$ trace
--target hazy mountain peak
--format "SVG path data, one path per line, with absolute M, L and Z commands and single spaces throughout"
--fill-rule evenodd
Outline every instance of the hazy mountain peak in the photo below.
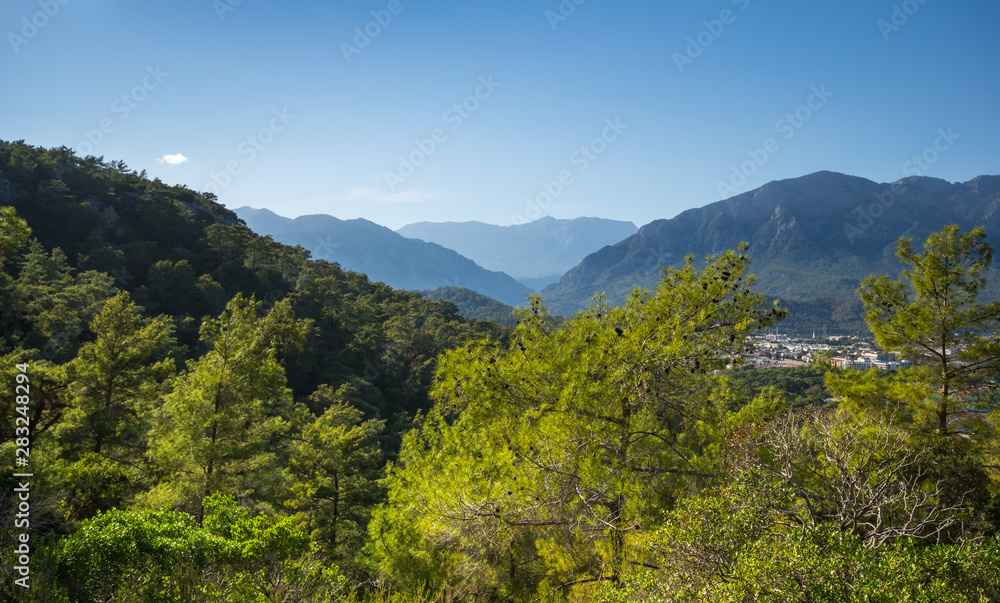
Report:
M 443 223 L 423 222 L 407 225 L 396 231 L 401 235 L 439 244 L 456 251 L 485 267 L 510 274 L 535 287 L 553 282 L 587 255 L 607 245 L 615 243 L 635 233 L 637 229 L 633 223 L 592 217 L 583 217 L 572 219 L 558 219 L 551 216 L 545 216 L 534 221 L 517 226 L 504 226 L 484 224 L 480 222 L 447 222 Z
M 241 215 L 263 216 L 268 218 L 282 220 L 290 220 L 292 219 L 281 216 L 266 208 L 253 208 L 248 206 L 244 206 L 233 210 Z
M 443 286 L 462 286 L 511 305 L 523 304 L 529 289 L 506 274 L 485 269 L 469 259 L 439 245 L 406 238 L 383 226 L 362 218 L 344 220 L 324 214 L 300 216 L 294 219 L 284 218 L 268 210 L 240 208 L 235 212 L 257 233 L 271 235 L 276 241 L 291 245 L 300 245 L 312 252 L 314 258 L 339 262 L 343 268 L 367 274 L 373 281 L 381 281 L 393 287 L 414 290 L 436 289 Z

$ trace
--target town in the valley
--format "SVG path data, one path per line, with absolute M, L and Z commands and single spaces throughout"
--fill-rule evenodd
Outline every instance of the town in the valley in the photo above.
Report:
M 899 354 L 892 351 L 880 349 L 871 337 L 836 335 L 812 334 L 812 338 L 796 337 L 776 332 L 753 337 L 751 343 L 752 351 L 744 357 L 742 366 L 752 366 L 756 368 L 773 368 L 778 367 L 791 368 L 802 367 L 819 362 L 829 362 L 833 367 L 860 370 L 878 369 L 890 370 L 909 365 L 909 361 L 901 358 Z

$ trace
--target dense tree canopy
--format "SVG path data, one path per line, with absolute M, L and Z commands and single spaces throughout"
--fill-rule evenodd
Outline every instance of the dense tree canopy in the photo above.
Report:
M 386 568 L 407 580 L 432 579 L 434 575 L 406 576 L 415 566 L 412 557 L 445 555 L 474 589 L 506 588 L 508 595 L 548 577 L 552 586 L 561 586 L 579 579 L 617 581 L 628 565 L 645 562 L 635 538 L 656 519 L 658 507 L 676 497 L 686 478 L 703 476 L 691 463 L 695 452 L 682 439 L 682 428 L 701 416 L 697 391 L 712 371 L 722 369 L 740 355 L 746 336 L 769 324 L 783 314 L 752 292 L 746 256 L 729 251 L 698 271 L 690 260 L 683 269 L 668 271 L 655 293 L 637 291 L 622 309 L 602 306 L 555 327 L 538 300 L 525 313 L 509 347 L 485 341 L 448 353 L 439 368 L 436 391 L 438 407 L 422 431 L 406 441 L 399 466 L 390 477 L 390 505 L 373 525 L 373 543 Z M 424 553 L 412 539 L 418 538 L 432 548 Z

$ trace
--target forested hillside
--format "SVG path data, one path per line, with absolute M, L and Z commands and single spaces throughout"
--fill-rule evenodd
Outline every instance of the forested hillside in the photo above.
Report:
M 323 548 L 330 555 L 364 541 L 366 510 L 380 498 L 377 474 L 385 460 L 396 456 L 402 433 L 430 406 L 428 392 L 437 356 L 443 351 L 482 337 L 502 338 L 499 326 L 463 318 L 452 303 L 424 300 L 418 293 L 395 290 L 328 262 L 310 260 L 308 252 L 253 234 L 209 195 L 147 179 L 118 162 L 76 157 L 68 148 L 46 150 L 17 142 L 0 144 L 0 205 L 17 210 L 3 227 L 23 219 L 30 229 L 31 243 L 5 236 L 0 289 L 0 356 L 5 392 L 2 406 L 4 467 L 14 462 L 15 364 L 27 363 L 31 387 L 30 426 L 32 466 L 39 478 L 33 484 L 33 538 L 51 545 L 91 517 L 112 509 L 160 509 L 164 504 L 203 519 L 202 495 L 219 492 L 232 496 L 244 508 L 317 521 L 331 501 L 343 496 L 336 519 L 306 530 L 305 552 L 313 530 L 335 533 Z M 321 456 L 312 446 L 334 446 L 355 456 L 339 469 L 305 463 Z M 56 567 L 36 556 L 36 583 L 54 579 Z M 16 485 L 6 469 L 2 480 L 6 497 Z M 339 471 L 346 472 L 337 486 L 327 483 Z
M 462 317 L 453 303 L 398 291 L 251 232 L 209 195 L 147 179 L 123 164 L 15 143 L 0 143 L 0 383 L 2 517 L 0 591 L 5 600 L 60 602 L 203 601 L 207 602 L 654 601 L 718 602 L 853 601 L 1000 601 L 1000 301 L 985 295 L 994 254 L 984 229 L 947 226 L 918 241 L 897 241 L 901 277 L 871 275 L 858 282 L 858 303 L 879 345 L 911 361 L 905 369 L 859 373 L 823 365 L 761 372 L 739 367 L 754 334 L 780 323 L 790 311 L 759 293 L 747 243 L 665 270 L 654 288 L 634 291 L 619 305 L 602 300 L 570 318 L 553 317 L 538 296 L 516 313 L 513 328 Z M 460 290 L 436 294 L 463 300 Z
M 424 297 L 431 300 L 441 300 L 453 302 L 462 314 L 470 318 L 493 321 L 504 326 L 513 326 L 516 321 L 516 313 L 512 307 L 468 289 L 459 287 L 442 287 L 437 289 L 421 292 Z
M 392 412 L 412 412 L 427 406 L 426 390 L 434 355 L 469 338 L 499 333 L 492 324 L 464 320 L 453 305 L 423 300 L 418 293 L 397 291 L 328 262 L 309 260 L 309 253 L 300 247 L 289 247 L 250 232 L 232 212 L 215 202 L 214 196 L 149 180 L 118 162 L 107 163 L 92 157 L 80 159 L 66 149 L 45 150 L 20 143 L 0 143 L 0 204 L 12 206 L 31 228 L 33 242 L 5 262 L 3 334 L 6 351 L 36 349 L 46 361 L 61 362 L 73 357 L 82 344 L 94 336 L 86 328 L 105 299 L 126 290 L 148 316 L 169 315 L 173 324 L 177 365 L 204 352 L 206 346 L 198 337 L 203 317 L 219 315 L 237 294 L 254 299 L 266 310 L 282 302 L 292 305 L 296 319 L 313 321 L 301 354 L 289 358 L 289 383 L 296 396 L 308 396 L 321 384 L 338 385 L 356 378 L 372 382 L 379 405 Z

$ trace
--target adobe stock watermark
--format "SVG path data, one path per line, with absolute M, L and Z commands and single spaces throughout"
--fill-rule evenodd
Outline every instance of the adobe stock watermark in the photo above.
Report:
M 777 137 L 767 137 L 758 148 L 747 148 L 746 153 L 749 158 L 738 165 L 731 165 L 731 171 L 728 181 L 719 180 L 716 184 L 718 192 L 724 199 L 737 194 L 740 188 L 767 163 L 770 157 L 782 149 Z M 791 140 L 802 127 L 834 96 L 833 92 L 828 91 L 824 85 L 810 87 L 810 94 L 802 105 L 787 113 L 774 124 L 775 131 L 785 141 Z
M 405 7 L 400 0 L 389 0 L 385 8 L 371 11 L 372 20 L 367 22 L 363 27 L 359 26 L 354 27 L 355 35 L 352 40 L 353 44 L 346 42 L 340 44 L 341 51 L 346 61 L 350 63 L 354 56 L 361 54 L 393 21 L 394 17 L 402 13 Z
M 680 263 L 684 258 L 684 254 L 678 254 L 668 248 L 669 242 L 660 242 L 657 246 L 652 246 L 644 247 L 642 254 L 645 258 L 642 262 L 643 266 L 641 270 L 637 270 L 636 274 L 646 275 L 641 277 L 637 284 L 641 284 L 645 280 L 651 279 L 661 274 L 663 269 L 668 266 Z
M 843 226 L 844 233 L 850 243 L 854 243 L 856 238 L 874 225 L 877 219 L 881 218 L 895 203 L 897 198 L 906 192 L 906 187 L 902 182 L 898 181 L 891 184 L 888 189 L 874 193 L 875 201 L 867 205 L 862 205 L 851 211 L 855 218 L 854 222 L 845 222 Z M 962 136 L 949 127 L 937 129 L 937 135 L 932 144 L 919 153 L 914 155 L 902 165 L 902 173 L 906 176 L 921 176 L 927 173 L 933 165 L 939 161 L 941 156 L 949 150 Z
M 262 299 L 262 302 L 259 308 L 259 315 L 262 317 L 271 310 L 281 301 L 286 297 L 286 292 L 279 289 L 272 289 L 266 293 Z
M 397 169 L 393 171 L 385 171 L 384 176 L 386 184 L 391 192 L 395 192 L 397 187 L 415 174 L 417 169 L 435 154 L 440 146 L 448 141 L 448 132 L 442 127 L 436 127 L 426 137 L 414 139 L 414 149 L 405 155 L 399 155 Z M 478 111 L 484 102 L 491 98 L 502 83 L 494 80 L 492 74 L 485 76 L 479 76 L 477 88 L 460 102 L 455 103 L 443 113 L 442 120 L 453 132 L 459 130 L 474 113 Z
M 110 111 L 116 116 L 119 123 L 126 120 L 148 97 L 151 92 L 157 89 L 170 73 L 163 72 L 158 64 L 155 68 L 147 66 L 146 73 L 141 82 L 115 99 L 110 106 Z M 92 155 L 106 137 L 114 132 L 116 128 L 116 121 L 111 117 L 105 117 L 98 122 L 96 128 L 81 130 L 84 138 L 77 143 L 76 149 L 79 155 L 83 156 Z
M 717 19 L 707 20 L 702 22 L 704 29 L 694 36 L 690 36 L 685 39 L 688 43 L 683 52 L 673 52 L 672 58 L 679 73 L 683 73 L 686 66 L 694 63 L 696 59 L 702 56 L 706 49 L 722 36 L 728 26 L 736 22 L 738 14 L 731 9 L 727 8 L 721 11 Z M 751 5 L 751 0 L 731 0 L 733 4 L 737 5 L 740 12 L 745 11 Z
M 333 261 L 342 245 L 333 235 L 327 235 L 324 237 L 318 235 L 315 239 L 315 247 L 310 251 L 313 251 L 314 258 L 323 259 Z
M 271 111 L 273 115 L 267 125 L 261 128 L 254 134 L 247 137 L 237 146 L 236 151 L 240 158 L 231 160 L 226 163 L 224 170 L 210 174 L 212 181 L 205 188 L 217 196 L 231 184 L 233 178 L 241 174 L 244 168 L 255 160 L 264 149 L 274 141 L 277 134 L 283 132 L 296 116 L 289 113 L 287 107 L 280 110 L 275 108 Z
M 8 32 L 8 39 L 15 54 L 19 54 L 21 48 L 38 35 L 41 30 L 49 24 L 51 20 L 59 14 L 61 7 L 66 5 L 72 0 L 39 0 L 37 4 L 40 9 L 31 15 L 22 18 L 20 30 Z
M 544 15 L 549 24 L 552 31 L 556 31 L 559 25 L 566 22 L 576 11 L 578 6 L 582 5 L 588 0 L 562 0 L 554 11 L 550 9 L 545 11 Z
M 223 23 L 227 14 L 233 12 L 242 4 L 244 0 L 213 0 L 213 7 L 219 19 Z
M 563 195 L 567 188 L 573 185 L 575 181 L 574 170 L 566 169 L 559 172 L 554 180 L 541 182 L 542 191 L 533 197 L 529 197 L 524 200 L 525 208 L 520 213 L 511 214 L 511 224 L 518 227 L 539 218 L 552 203 Z M 620 117 L 605 119 L 605 126 L 599 136 L 595 137 L 587 144 L 583 145 L 569 157 L 570 165 L 576 167 L 575 174 L 581 174 L 589 169 L 607 150 L 610 144 L 618 140 L 629 127 L 627 124 L 622 123 Z
M 905 0 L 899 4 L 893 4 L 891 13 L 888 20 L 884 19 L 880 19 L 877 24 L 884 41 L 888 42 L 890 35 L 899 31 L 904 25 L 908 23 L 910 18 L 917 13 L 922 6 L 926 4 L 928 0 Z

